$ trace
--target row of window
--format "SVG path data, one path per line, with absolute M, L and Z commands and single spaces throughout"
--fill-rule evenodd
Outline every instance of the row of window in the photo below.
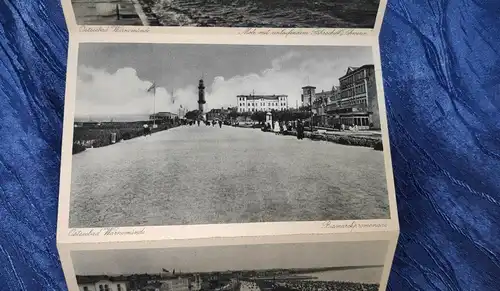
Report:
M 270 102 L 268 104 L 267 102 L 267 106 L 278 106 L 279 103 L 279 106 L 286 106 L 286 103 Z M 253 106 L 251 107 L 259 106 L 259 103 L 248 103 L 248 106 Z M 239 103 L 240 108 L 245 106 L 245 103 Z M 261 102 L 260 105 L 261 107 L 266 106 L 266 104 Z
M 238 97 L 238 101 L 246 101 L 247 98 L 245 97 Z M 286 100 L 286 97 L 277 97 L 279 101 L 283 101 Z
M 99 285 L 99 291 L 109 291 L 111 290 L 107 284 L 103 284 L 105 285 Z M 122 286 L 121 284 L 117 284 L 117 290 L 120 291 L 124 290 L 123 288 L 122 290 Z M 86 286 L 84 286 L 83 289 L 85 291 L 89 291 L 89 288 Z
M 353 83 L 361 80 L 365 78 L 366 76 L 366 71 L 364 70 L 362 71 L 357 73 L 351 76 L 340 81 L 340 85 L 341 89 L 342 89 L 348 86 Z
M 267 111 L 274 110 L 274 108 L 259 108 L 261 109 L 254 108 L 250 108 L 247 110 L 244 108 L 239 108 L 238 111 L 241 112 L 252 112 Z M 284 108 L 280 108 L 279 110 L 284 110 Z
M 340 119 L 340 123 L 343 124 L 351 125 L 364 126 L 369 126 L 369 121 L 368 117 L 341 117 Z
M 354 105 L 362 104 L 366 106 L 367 105 L 367 101 L 366 98 L 362 97 L 363 98 L 359 98 L 346 101 L 341 101 L 340 104 L 341 107 L 347 106 Z
M 351 89 L 342 91 L 341 93 L 341 97 L 342 99 L 352 97 L 357 95 L 366 93 L 366 88 L 364 84 L 362 84 Z

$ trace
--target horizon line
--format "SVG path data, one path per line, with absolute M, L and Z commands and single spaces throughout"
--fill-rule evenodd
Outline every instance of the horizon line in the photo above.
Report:
M 307 268 L 284 268 L 262 269 L 259 270 L 255 269 L 238 270 L 204 271 L 194 271 L 184 272 L 180 271 L 178 274 L 190 275 L 195 274 L 202 274 L 221 273 L 230 272 L 228 273 L 245 272 L 260 272 L 283 271 L 291 271 L 308 272 L 312 273 L 330 271 L 336 271 L 351 270 L 362 269 L 377 268 L 384 267 L 384 265 L 364 265 L 362 266 L 353 266 L 331 267 Z M 160 275 L 166 272 L 149 273 L 132 273 L 114 274 L 110 275 L 106 274 L 98 274 L 76 275 L 77 276 L 84 276 L 88 277 L 93 276 L 106 276 L 110 277 L 142 275 Z M 172 274 L 171 272 L 168 273 Z

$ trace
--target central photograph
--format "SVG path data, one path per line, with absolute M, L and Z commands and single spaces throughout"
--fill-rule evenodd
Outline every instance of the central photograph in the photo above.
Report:
M 78 228 L 307 221 L 391 219 L 385 165 L 382 128 L 379 107 L 385 101 L 378 91 L 372 46 L 302 46 L 138 43 L 80 43 L 78 50 L 78 60 L 73 129 L 69 228 Z

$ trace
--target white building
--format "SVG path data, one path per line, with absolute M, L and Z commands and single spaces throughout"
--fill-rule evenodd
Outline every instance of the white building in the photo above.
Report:
M 91 277 L 87 278 L 82 278 L 78 280 L 79 291 L 128 291 L 127 285 L 127 281 L 125 279 L 115 278 L 106 278 Z
M 288 109 L 288 95 L 237 95 L 237 108 L 238 112 L 248 112 L 269 111 L 273 110 L 278 111 Z
M 161 280 L 161 286 L 160 291 L 190 291 L 190 282 L 188 278 L 179 278 L 181 277 L 174 279 Z

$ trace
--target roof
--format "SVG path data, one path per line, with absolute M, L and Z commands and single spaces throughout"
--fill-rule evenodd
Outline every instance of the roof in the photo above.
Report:
M 254 100 L 258 100 L 262 99 L 269 100 L 275 100 L 281 97 L 287 98 L 289 96 L 285 95 L 239 95 L 236 97 L 246 97 L 247 99 Z
M 127 282 L 128 278 L 124 276 L 110 276 L 101 275 L 97 276 L 76 276 L 77 282 L 79 284 L 91 284 L 96 283 L 100 281 L 122 282 Z
M 158 112 L 150 115 L 151 116 L 174 116 L 178 115 L 176 113 L 166 112 Z
M 374 68 L 374 65 L 372 64 L 368 64 L 360 67 L 348 67 L 348 68 L 344 76 L 343 76 L 338 79 L 341 79 L 345 77 L 363 69 L 370 68 Z
M 309 88 L 316 89 L 316 87 L 312 86 L 305 86 L 301 88 L 304 89 L 308 89 Z

